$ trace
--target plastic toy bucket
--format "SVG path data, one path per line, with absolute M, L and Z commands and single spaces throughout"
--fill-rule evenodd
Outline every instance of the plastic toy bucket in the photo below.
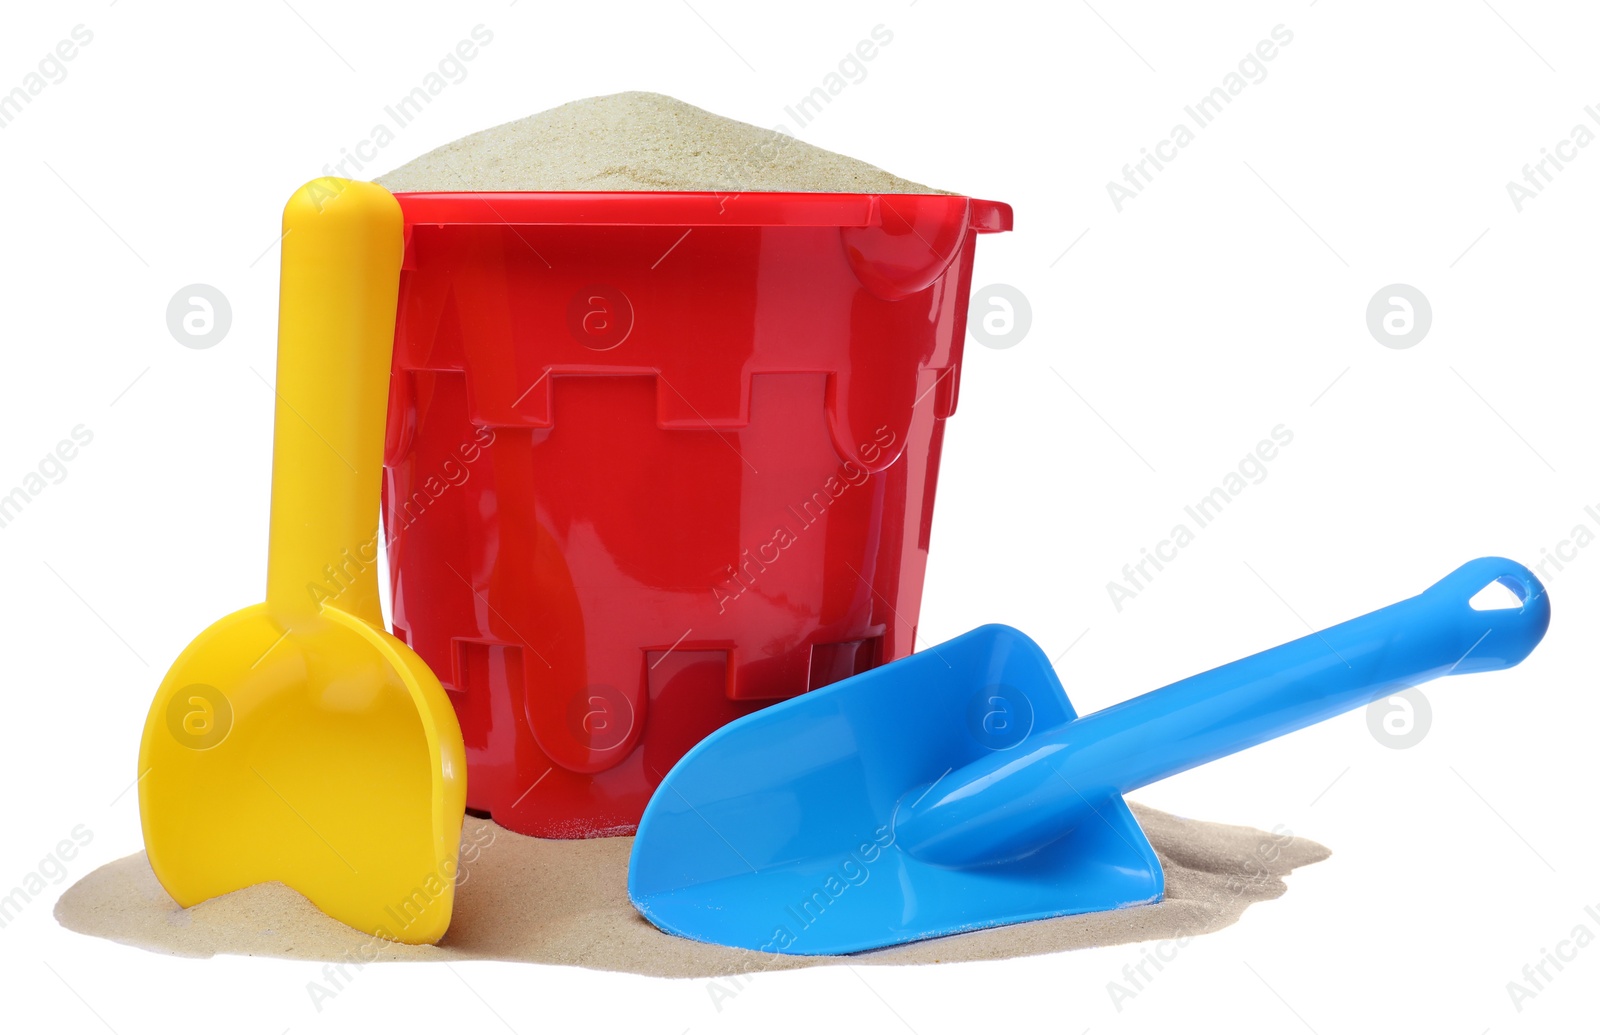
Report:
M 945 195 L 618 193 L 398 194 L 407 227 L 385 457 L 384 515 L 392 578 L 394 631 L 428 662 L 450 692 L 467 742 L 469 805 L 515 830 L 548 838 L 631 833 L 653 788 L 681 755 L 709 732 L 741 715 L 908 654 L 914 646 L 944 423 L 955 408 L 975 235 L 1011 228 L 1007 205 Z

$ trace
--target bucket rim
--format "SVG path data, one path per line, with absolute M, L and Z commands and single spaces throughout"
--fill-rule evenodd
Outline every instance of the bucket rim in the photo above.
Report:
M 953 217 L 964 207 L 969 228 L 982 234 L 1012 230 L 1013 209 L 1006 203 L 950 194 L 915 194 L 784 192 L 645 191 L 611 192 L 547 191 L 423 192 L 396 192 L 408 229 L 420 225 L 527 225 L 791 227 L 874 227 L 905 224 L 912 215 Z

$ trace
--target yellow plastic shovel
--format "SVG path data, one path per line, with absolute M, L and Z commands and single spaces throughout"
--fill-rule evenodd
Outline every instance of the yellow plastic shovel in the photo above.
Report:
M 310 182 L 285 207 L 267 599 L 212 624 L 181 653 L 158 690 L 144 729 L 140 755 L 140 806 L 147 853 L 155 875 L 183 907 L 253 884 L 281 880 L 335 919 L 369 933 L 408 943 L 435 943 L 450 922 L 467 772 L 459 724 L 439 681 L 417 655 L 382 629 L 376 569 L 381 456 L 404 224 L 397 201 L 380 186 L 329 178 Z

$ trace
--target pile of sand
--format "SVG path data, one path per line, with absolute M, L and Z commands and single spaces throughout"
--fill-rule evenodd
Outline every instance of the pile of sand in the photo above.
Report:
M 162 953 L 201 957 L 219 953 L 339 961 L 490 959 L 575 966 L 667 977 L 700 977 L 824 964 L 840 958 L 778 956 L 693 942 L 661 933 L 636 913 L 626 897 L 626 869 L 633 838 L 556 841 L 521 836 L 485 820 L 467 819 L 463 844 L 475 846 L 475 856 L 464 862 L 452 925 L 439 946 L 405 946 L 364 935 L 331 919 L 282 884 L 259 885 L 182 910 L 159 886 L 142 852 L 102 866 L 66 891 L 54 913 L 68 929 Z M 1284 894 L 1283 875 L 1331 854 L 1316 842 L 1241 827 L 1191 821 L 1134 804 L 1133 809 L 1163 862 L 1167 897 L 1160 904 L 1035 922 L 947 937 L 849 957 L 851 963 L 918 964 L 1009 958 L 1207 933 L 1234 924 L 1249 905 Z
M 391 191 L 706 191 L 742 192 L 945 193 L 895 176 L 866 163 L 813 146 L 784 134 L 718 116 L 665 95 L 643 92 L 628 92 L 580 100 L 465 137 L 431 151 L 376 180 Z

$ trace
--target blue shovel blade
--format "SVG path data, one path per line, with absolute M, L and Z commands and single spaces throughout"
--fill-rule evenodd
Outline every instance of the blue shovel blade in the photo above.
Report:
M 630 862 L 629 893 L 636 908 L 661 930 L 695 940 L 768 952 L 808 955 L 840 954 L 1017 922 L 1160 901 L 1165 881 L 1153 848 L 1119 794 L 1096 796 L 1074 831 L 1017 860 L 953 869 L 914 858 L 894 843 L 893 820 L 900 799 L 970 763 L 1010 753 L 1021 759 L 1029 732 L 1057 726 L 1077 717 L 1045 655 L 1029 637 L 1005 625 L 988 625 L 895 663 L 744 717 L 713 734 L 688 753 L 664 779 L 642 817 Z

